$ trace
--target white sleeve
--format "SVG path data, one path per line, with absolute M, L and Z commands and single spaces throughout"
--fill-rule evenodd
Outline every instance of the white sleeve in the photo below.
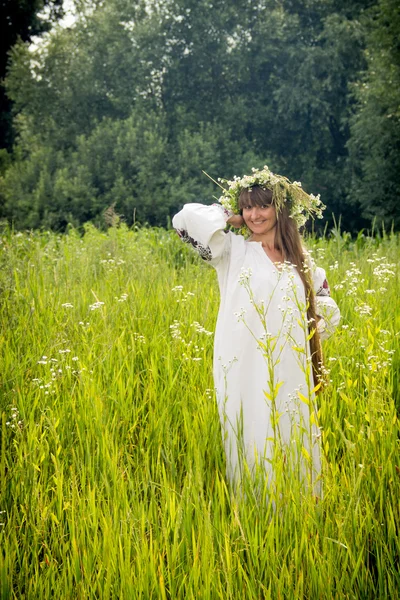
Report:
M 320 318 L 317 327 L 322 340 L 330 337 L 340 322 L 340 310 L 336 303 L 330 295 L 330 291 L 326 276 L 325 270 L 319 267 L 313 267 L 313 279 L 314 291 L 316 295 L 316 306 L 317 314 Z
M 209 261 L 215 266 L 228 249 L 230 237 L 224 231 L 227 221 L 231 215 L 221 205 L 214 205 L 208 206 L 196 203 L 190 203 L 183 206 L 182 210 L 173 217 L 172 224 L 183 241 L 192 245 L 203 259 Z

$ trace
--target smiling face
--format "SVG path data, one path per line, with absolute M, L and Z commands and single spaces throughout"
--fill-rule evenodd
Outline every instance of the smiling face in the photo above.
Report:
M 243 218 L 247 226 L 253 234 L 262 235 L 268 233 L 276 227 L 277 220 L 276 215 L 276 208 L 272 205 L 264 205 L 260 206 L 256 205 L 244 207 L 242 212 Z
M 254 235 L 261 236 L 275 229 L 277 222 L 276 210 L 272 202 L 272 192 L 269 190 L 265 190 L 256 186 L 250 191 L 246 189 L 241 192 L 239 204 L 243 218 L 247 226 Z

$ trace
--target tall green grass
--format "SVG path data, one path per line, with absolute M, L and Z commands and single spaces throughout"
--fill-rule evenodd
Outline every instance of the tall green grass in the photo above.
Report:
M 6 230 L 0 236 L 1 343 L 0 566 L 0 598 L 127 598 L 355 599 L 399 597 L 400 460 L 399 455 L 400 366 L 399 239 L 396 235 L 351 240 L 338 232 L 329 239 L 307 240 L 318 264 L 326 268 L 332 292 L 342 311 L 342 324 L 324 346 L 331 384 L 318 399 L 322 429 L 324 497 L 317 503 L 289 481 L 273 498 L 252 493 L 251 482 L 243 498 L 234 497 L 225 479 L 225 466 L 212 381 L 212 334 L 218 308 L 216 275 L 169 231 L 113 228 L 104 234 L 89 226 L 83 238 L 73 231 L 63 236 L 47 233 L 14 234 Z

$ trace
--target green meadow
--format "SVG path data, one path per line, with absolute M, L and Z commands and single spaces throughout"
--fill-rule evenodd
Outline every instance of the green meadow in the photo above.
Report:
M 400 469 L 399 444 L 400 379 L 399 236 L 392 234 L 360 235 L 355 239 L 336 231 L 320 239 L 312 237 L 306 240 L 317 264 L 325 268 L 333 295 L 343 313 L 340 327 L 323 345 L 330 383 L 318 397 L 319 419 L 322 430 L 323 496 L 318 501 L 289 478 L 280 486 L 255 493 L 250 480 L 241 497 L 233 493 L 225 478 L 225 466 L 212 378 L 212 345 L 219 300 L 215 273 L 169 230 L 111 227 L 106 233 L 88 225 L 83 236 L 71 229 L 65 236 L 47 232 L 15 233 L 3 228 L 0 237 L 0 404 L 1 426 L 0 481 L 0 599 L 263 599 L 391 599 L 400 597 Z

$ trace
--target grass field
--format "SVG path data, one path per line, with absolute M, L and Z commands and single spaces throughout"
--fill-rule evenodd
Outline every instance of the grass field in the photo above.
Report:
M 284 493 L 264 501 L 249 492 L 244 500 L 235 499 L 225 480 L 225 467 L 212 379 L 212 334 L 219 304 L 215 272 L 179 241 L 174 232 L 112 228 L 104 234 L 89 225 L 83 238 L 73 231 L 68 234 L 2 232 L 0 236 L 1 415 L 0 502 L 0 598 L 115 599 L 155 598 L 214 599 L 354 599 L 399 598 L 400 585 L 400 470 L 399 447 L 400 382 L 399 237 L 390 235 L 352 239 L 337 232 L 328 239 L 307 240 L 317 263 L 326 269 L 331 289 L 342 311 L 342 325 L 324 347 L 331 384 L 318 398 L 322 432 L 324 495 L 319 504 L 290 484 Z

